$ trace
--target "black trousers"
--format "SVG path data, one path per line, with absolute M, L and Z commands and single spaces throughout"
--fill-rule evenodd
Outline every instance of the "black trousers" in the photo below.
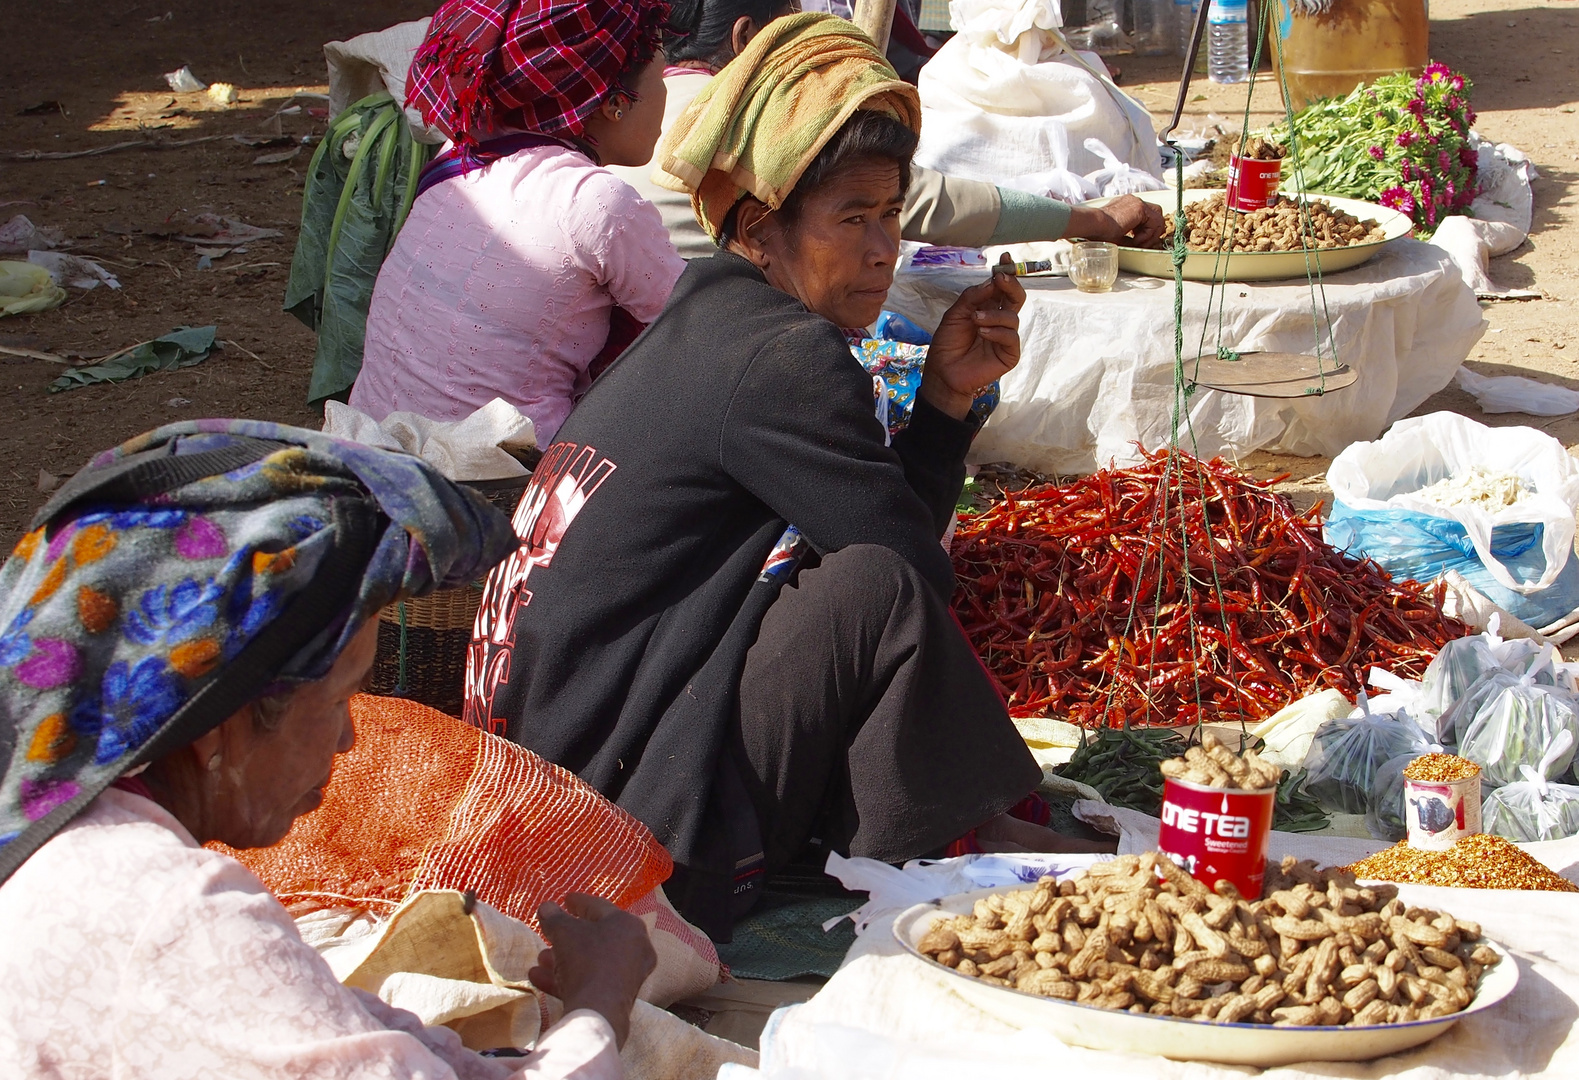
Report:
M 785 588 L 766 613 L 745 665 L 740 691 L 738 740 L 729 761 L 755 810 L 768 873 L 800 854 L 815 836 L 832 850 L 894 862 L 930 854 L 1021 800 L 1038 785 L 1042 775 L 946 603 L 909 565 L 887 548 L 859 545 L 832 553 Z

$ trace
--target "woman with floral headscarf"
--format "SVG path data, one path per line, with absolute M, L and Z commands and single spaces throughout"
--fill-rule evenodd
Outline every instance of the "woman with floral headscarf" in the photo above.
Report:
M 412 209 L 378 275 L 369 310 L 361 371 L 348 401 L 377 420 L 401 410 L 440 420 L 459 420 L 499 396 L 532 419 L 540 445 L 546 445 L 597 373 L 660 311 L 683 267 L 656 210 L 605 166 L 646 164 L 660 133 L 665 101 L 661 39 L 669 11 L 668 0 L 447 0 L 435 15 L 409 72 L 407 103 L 450 138 L 451 146 L 424 171 Z
M 522 1071 L 465 1050 L 455 1035 L 339 984 L 326 963 L 301 940 L 287 912 L 238 861 L 200 845 L 213 840 L 238 848 L 271 846 L 320 801 L 335 757 L 353 743 L 347 701 L 361 686 L 374 659 L 377 611 L 393 601 L 472 580 L 514 546 L 504 517 L 416 460 L 265 422 L 201 421 L 168 426 L 100 456 L 59 491 L 0 570 L 0 998 L 0 1057 L 6 1077 L 270 1080 L 281 1077 L 576 1077 L 611 1080 L 621 1075 L 616 1046 L 653 959 L 642 921 L 592 897 L 566 901 L 582 918 L 546 904 L 540 914 L 551 941 L 532 978 L 565 999 L 566 1018 L 543 1038 Z

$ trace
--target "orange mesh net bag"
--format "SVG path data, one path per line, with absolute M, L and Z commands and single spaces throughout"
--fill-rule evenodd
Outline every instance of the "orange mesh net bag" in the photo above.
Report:
M 350 702 L 357 743 L 337 761 L 321 807 L 298 820 L 283 842 L 266 849 L 227 852 L 248 866 L 297 917 L 317 908 L 362 908 L 384 917 L 415 891 L 437 889 L 469 890 L 496 910 L 536 927 L 537 906 L 576 891 L 602 896 L 625 908 L 668 905 L 649 896 L 673 869 L 670 856 L 643 825 L 572 774 L 516 745 L 413 701 L 359 694 Z M 717 956 L 709 944 L 682 922 L 688 944 Z

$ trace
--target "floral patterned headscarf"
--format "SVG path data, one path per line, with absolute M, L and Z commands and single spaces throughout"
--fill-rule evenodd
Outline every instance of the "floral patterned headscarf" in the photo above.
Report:
M 510 550 L 515 540 L 506 517 L 416 459 L 281 425 L 247 421 L 209 420 L 168 425 L 98 456 L 45 506 L 0 572 L 0 882 L 123 773 L 188 744 L 261 694 L 323 677 L 355 634 L 389 602 L 476 579 Z

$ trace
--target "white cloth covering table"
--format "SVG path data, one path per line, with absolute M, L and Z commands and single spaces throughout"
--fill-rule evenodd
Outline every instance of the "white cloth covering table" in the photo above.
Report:
M 1404 900 L 1480 922 L 1486 934 L 1509 948 L 1519 966 L 1519 985 L 1506 1002 L 1459 1023 L 1438 1039 L 1405 1053 L 1367 1062 L 1312 1063 L 1265 1070 L 1169 1060 L 1136 1053 L 1106 1053 L 1065 1045 L 1048 1034 L 1016 1028 L 966 1002 L 947 988 L 947 976 L 902 951 L 891 934 L 894 917 L 920 897 L 914 890 L 935 877 L 937 896 L 981 888 L 987 883 L 965 867 L 970 856 L 905 871 L 922 881 L 878 883 L 891 894 L 886 910 L 874 903 L 856 914 L 870 918 L 839 972 L 811 1001 L 776 1012 L 763 1033 L 760 1071 L 726 1065 L 718 1080 L 1046 1080 L 1047 1076 L 1132 1080 L 1219 1080 L 1256 1075 L 1271 1080 L 1380 1080 L 1432 1080 L 1579 1076 L 1579 894 L 1401 886 Z M 1367 839 L 1272 833 L 1271 858 L 1291 853 L 1327 864 L 1345 864 L 1388 845 Z M 1120 834 L 1120 853 L 1153 850 L 1158 819 L 1103 804 L 1077 802 L 1075 813 L 1091 822 L 1106 817 Z M 1571 880 L 1579 879 L 1578 839 L 1519 846 Z M 997 860 L 1058 860 L 1058 856 L 988 856 Z M 1070 870 L 1089 857 L 1069 856 Z
M 1121 273 L 1113 292 L 1084 295 L 1065 277 L 1026 277 L 1027 302 L 1021 313 L 1022 361 L 1001 382 L 1002 403 L 976 440 L 971 461 L 1010 461 L 1049 473 L 1087 473 L 1114 462 L 1121 466 L 1136 463 L 1135 442 L 1151 451 L 1169 445 L 1174 399 L 1174 290 L 1172 281 Z M 1261 399 L 1200 389 L 1189 399 L 1194 445 L 1201 457 L 1245 455 L 1260 448 L 1307 456 L 1332 456 L 1354 441 L 1372 439 L 1447 385 L 1486 327 L 1474 294 L 1443 250 L 1409 238 L 1391 242 L 1368 264 L 1324 279 L 1325 311 L 1330 314 L 1339 360 L 1357 369 L 1358 382 L 1333 394 L 1296 399 Z M 1312 288 L 1305 280 L 1226 284 L 1221 342 L 1237 351 L 1313 353 Z M 984 270 L 926 268 L 900 271 L 886 305 L 931 330 L 962 289 L 983 279 Z M 1184 303 L 1185 355 L 1214 354 L 1218 346 L 1216 296 L 1207 326 L 1208 285 L 1186 281 Z M 1183 430 L 1179 445 L 1192 450 L 1192 431 Z

